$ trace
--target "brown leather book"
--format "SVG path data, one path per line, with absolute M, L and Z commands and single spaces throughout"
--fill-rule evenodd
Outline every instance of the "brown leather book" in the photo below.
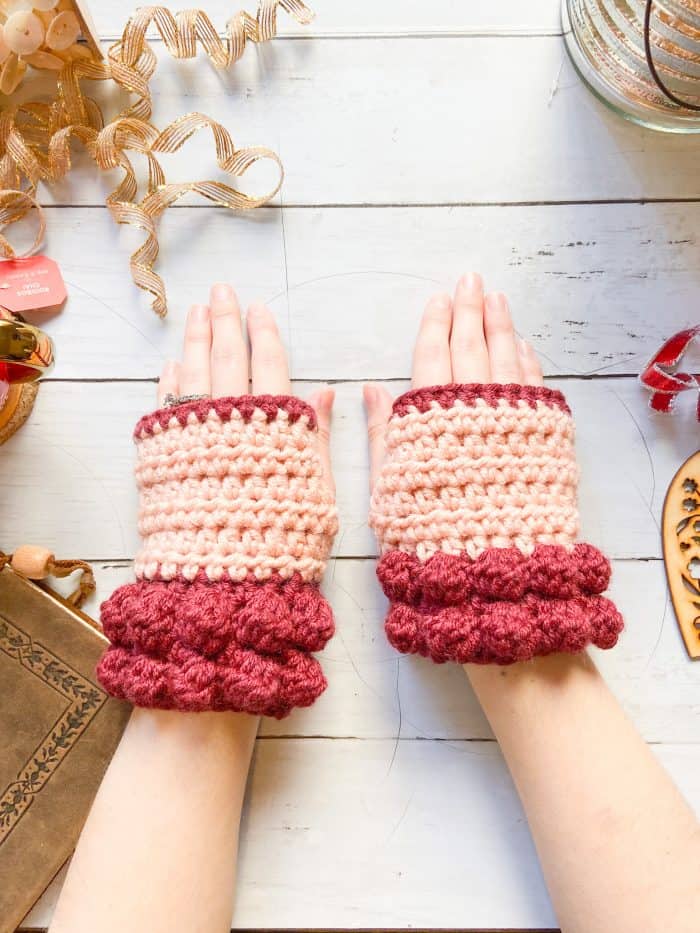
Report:
M 95 680 L 95 665 L 107 642 L 87 616 L 60 598 L 5 566 L 0 572 L 0 933 L 12 933 L 72 852 L 93 799 L 129 716 L 130 707 L 108 697 Z

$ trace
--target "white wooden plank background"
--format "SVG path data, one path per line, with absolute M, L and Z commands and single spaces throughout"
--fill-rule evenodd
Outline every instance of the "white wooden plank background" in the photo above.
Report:
M 416 35 L 524 34 L 560 34 L 561 26 L 558 6 L 550 0 L 531 0 L 525 5 L 519 0 L 499 0 L 495 3 L 484 0 L 435 0 L 430 3 L 421 3 L 414 0 L 351 0 L 320 0 L 309 4 L 317 16 L 310 25 L 302 26 L 281 12 L 278 18 L 278 35 L 315 38 L 321 36 Z M 99 31 L 105 37 L 121 36 L 125 21 L 123 11 L 116 5 L 105 5 L 99 16 Z M 223 0 L 212 0 L 204 8 L 219 32 L 223 33 L 226 22 L 239 6 L 253 11 L 254 4 L 228 3 Z M 172 0 L 167 0 L 162 5 L 174 10 L 184 8 Z
M 481 269 L 489 285 L 509 293 L 519 331 L 535 345 L 549 374 L 635 374 L 671 331 L 687 323 L 700 285 L 700 204 L 613 204 L 516 207 L 285 208 L 283 232 L 279 210 L 265 209 L 242 216 L 211 207 L 167 211 L 161 226 L 162 257 L 157 267 L 165 279 L 170 303 L 169 317 L 161 322 L 128 276 L 128 253 L 140 242 L 138 236 L 114 225 L 105 208 L 62 208 L 48 211 L 51 255 L 59 262 L 71 291 L 70 314 L 30 315 L 62 345 L 54 378 L 155 378 L 166 357 L 178 354 L 187 306 L 206 297 L 210 281 L 227 273 L 235 279 L 243 304 L 262 297 L 275 310 L 291 350 L 292 375 L 298 379 L 407 378 L 410 370 L 410 343 L 396 336 L 415 329 L 427 296 L 440 289 L 450 289 L 465 266 Z M 328 340 L 338 344 L 338 353 L 328 354 Z
M 295 390 L 306 395 L 317 382 L 332 381 L 337 393 L 333 443 L 342 527 L 324 586 L 337 615 L 338 633 L 323 656 L 330 689 L 312 709 L 262 727 L 246 810 L 239 891 L 233 924 L 236 928 L 550 928 L 555 923 L 522 811 L 489 727 L 460 669 L 397 656 L 380 628 L 385 603 L 374 577 L 375 544 L 367 527 L 367 467 L 360 382 L 381 379 L 396 393 L 405 389 L 414 329 L 426 297 L 474 267 L 510 295 L 519 331 L 533 342 L 577 416 L 584 534 L 614 557 L 613 592 L 628 623 L 619 648 L 596 657 L 615 693 L 692 803 L 700 809 L 698 725 L 700 668 L 687 660 L 666 594 L 658 526 L 665 488 L 681 461 L 696 448 L 699 430 L 688 398 L 674 420 L 653 415 L 634 375 L 663 338 L 696 319 L 700 282 L 698 141 L 654 135 L 616 119 L 583 90 L 564 56 L 557 0 L 436 0 L 432 3 L 317 0 L 317 21 L 305 30 L 280 15 L 282 39 L 248 52 L 229 76 L 218 75 L 206 62 L 172 63 L 156 41 L 160 65 L 153 87 L 158 124 L 196 108 L 229 126 L 238 144 L 265 144 L 280 151 L 288 174 L 278 207 L 243 215 L 194 204 L 168 211 L 161 225 L 162 262 L 172 310 L 165 323 L 156 319 L 128 278 L 128 252 L 140 241 L 133 231 L 115 228 L 102 204 L 111 183 L 78 154 L 73 175 L 41 197 L 48 206 L 48 252 L 62 265 L 71 298 L 60 315 L 32 315 L 56 340 L 58 364 L 28 423 L 0 455 L 0 505 L 5 523 L 4 549 L 29 540 L 94 561 L 100 600 L 128 578 L 136 544 L 129 433 L 136 418 L 153 403 L 153 380 L 165 359 L 177 354 L 187 305 L 203 298 L 211 281 L 230 276 L 245 303 L 261 297 L 275 310 L 290 351 Z M 170 178 L 213 175 L 210 142 L 203 136 L 167 163 Z M 115 38 L 124 24 L 124 5 L 104 0 L 92 7 L 101 35 Z M 26 920 L 26 928 L 46 927 L 60 886 L 60 877 Z M 214 0 L 205 7 L 220 29 L 237 6 Z
M 286 166 L 284 204 L 445 204 L 639 199 L 682 199 L 700 196 L 696 141 L 679 136 L 662 137 L 619 119 L 594 100 L 576 77 L 559 36 L 507 37 L 429 37 L 286 40 L 253 49 L 229 73 L 221 74 L 206 62 L 175 62 L 158 42 L 159 69 L 152 85 L 155 122 L 161 126 L 191 110 L 199 110 L 225 124 L 239 145 L 262 144 L 276 149 Z M 120 176 L 115 172 L 99 174 L 84 156 L 75 160 L 80 170 L 44 193 L 47 204 L 99 204 Z M 162 159 L 171 180 L 207 176 L 218 177 L 210 135 L 201 132 L 178 154 Z M 255 167 L 246 190 L 269 190 L 270 173 Z M 97 88 L 95 98 L 106 103 L 115 96 L 106 88 Z

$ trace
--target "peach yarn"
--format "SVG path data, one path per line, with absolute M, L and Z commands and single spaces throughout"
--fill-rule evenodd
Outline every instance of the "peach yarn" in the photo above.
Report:
M 184 420 L 173 415 L 164 426 L 158 421 L 136 430 L 137 455 L 136 478 L 140 492 L 139 527 L 143 545 L 134 562 L 137 578 L 169 580 L 179 576 L 192 581 L 202 571 L 209 580 L 244 580 L 250 574 L 262 581 L 277 573 L 286 580 L 296 573 L 306 582 L 320 581 L 337 528 L 337 514 L 332 495 L 322 480 L 322 466 L 314 447 L 313 423 L 308 412 L 295 419 L 282 407 L 272 421 L 260 406 L 248 414 L 234 408 L 224 420 L 213 405 L 190 410 Z
M 517 547 L 523 554 L 531 554 L 537 544 L 573 545 L 579 529 L 576 495 L 578 472 L 574 448 L 574 424 L 569 412 L 537 400 L 533 408 L 523 399 L 513 404 L 503 397 L 493 405 L 479 397 L 470 404 L 457 398 L 447 410 L 434 401 L 425 412 L 415 408 L 391 418 L 386 439 L 388 456 L 371 500 L 370 524 L 376 533 L 382 552 L 396 547 L 425 559 L 439 551 L 476 557 L 489 548 Z

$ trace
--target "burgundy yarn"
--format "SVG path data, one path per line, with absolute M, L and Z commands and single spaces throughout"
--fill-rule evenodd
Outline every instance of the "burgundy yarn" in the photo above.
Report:
M 183 427 L 192 413 L 201 422 L 205 421 L 210 412 L 215 411 L 222 421 L 229 421 L 234 410 L 238 411 L 246 422 L 250 421 L 256 408 L 266 413 L 268 422 L 275 420 L 280 409 L 288 413 L 290 422 L 294 423 L 302 416 L 308 417 L 310 429 L 315 429 L 317 423 L 314 409 L 308 404 L 295 396 L 285 395 L 244 395 L 239 397 L 206 398 L 180 404 L 175 406 L 159 409 L 141 418 L 134 429 L 134 437 L 140 438 L 152 433 L 154 425 L 158 424 L 164 429 L 175 417 Z
M 535 408 L 538 401 L 570 414 L 570 409 L 564 396 L 560 391 L 543 386 L 527 386 L 515 384 L 487 384 L 471 383 L 427 387 L 408 391 L 396 399 L 393 405 L 393 414 L 399 416 L 404 415 L 414 408 L 420 412 L 427 412 L 435 402 L 444 409 L 450 408 L 458 400 L 469 406 L 474 406 L 477 400 L 482 400 L 495 408 L 500 400 L 513 405 L 524 400 L 530 408 Z
M 578 653 L 591 643 L 603 649 L 614 647 L 622 627 L 622 620 L 612 601 L 602 596 L 575 597 L 568 600 L 548 599 L 529 594 L 517 603 L 502 601 L 490 602 L 475 598 L 461 606 L 419 608 L 400 603 L 392 604 L 384 626 L 390 643 L 403 653 L 417 653 L 440 663 L 451 661 L 462 663 L 497 664 L 506 665 L 553 653 Z
M 530 556 L 526 556 L 517 548 L 490 548 L 474 559 L 464 553 L 457 555 L 438 552 L 423 562 L 416 555 L 397 550 L 387 551 L 378 563 L 377 574 L 387 597 L 393 601 L 407 602 L 413 605 L 462 605 L 467 597 L 478 596 L 484 599 L 516 601 L 531 593 L 542 597 L 565 599 L 583 595 L 596 595 L 604 592 L 609 584 L 611 570 L 609 561 L 598 549 L 589 544 L 579 543 L 570 551 L 559 545 L 538 545 Z
M 315 584 L 305 583 L 298 574 L 285 581 L 278 576 L 262 582 L 251 577 L 244 582 L 194 580 L 142 580 L 120 587 L 102 606 L 103 630 L 112 643 L 97 666 L 98 678 L 108 692 L 137 705 L 180 710 L 232 710 L 284 718 L 295 706 L 308 707 L 326 688 L 326 681 L 319 664 L 309 652 L 321 650 L 334 632 L 332 611 Z
M 178 645 L 166 659 L 134 654 L 123 648 L 111 647 L 100 661 L 97 670 L 99 680 L 109 694 L 142 707 L 188 711 L 237 711 L 283 719 L 295 707 L 308 707 L 326 689 L 327 683 L 318 660 L 301 652 L 290 651 L 278 656 L 265 656 L 231 645 L 217 661 L 207 659 Z
M 489 549 L 476 558 L 438 553 L 422 563 L 415 555 L 390 550 L 380 559 L 377 574 L 391 605 L 385 626 L 390 643 L 401 652 L 419 654 L 440 662 L 509 664 L 556 652 L 572 653 L 581 651 L 590 643 L 602 648 L 613 647 L 624 624 L 613 602 L 601 596 L 610 579 L 610 563 L 596 547 L 581 543 L 570 552 L 561 546 L 541 545 L 528 557 L 515 548 Z

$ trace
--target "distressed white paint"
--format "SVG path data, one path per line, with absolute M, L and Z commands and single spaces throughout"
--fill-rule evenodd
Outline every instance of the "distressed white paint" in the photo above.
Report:
M 138 417 L 154 406 L 155 386 L 146 382 L 74 383 L 51 382 L 42 386 L 35 411 L 25 427 L 3 447 L 0 463 L 0 512 L 15 541 L 40 541 L 56 551 L 92 559 L 132 558 L 138 545 L 135 524 L 136 496 L 132 477 L 133 451 L 130 434 Z M 697 446 L 699 430 L 687 398 L 679 416 L 671 419 L 649 412 L 646 393 L 633 378 L 602 380 L 552 380 L 565 391 L 577 418 L 579 454 L 582 466 L 581 507 L 584 536 L 615 557 L 632 558 L 660 556 L 659 517 L 665 489 L 678 466 Z M 371 556 L 377 552 L 373 536 L 367 527 L 368 483 L 365 423 L 359 383 L 338 384 L 332 441 L 341 525 L 334 552 L 342 556 Z M 307 396 L 313 385 L 300 382 L 294 391 Z M 388 383 L 395 395 L 407 387 L 406 383 Z
M 57 340 L 57 366 L 53 374 L 57 378 L 156 377 L 166 357 L 179 354 L 184 316 L 191 302 L 206 300 L 210 282 L 223 278 L 235 282 L 243 305 L 262 297 L 275 312 L 291 352 L 292 376 L 300 380 L 402 378 L 409 376 L 412 344 L 424 303 L 432 292 L 452 288 L 459 275 L 468 269 L 482 270 L 488 286 L 508 293 L 519 332 L 533 343 L 549 374 L 636 373 L 668 335 L 692 322 L 700 281 L 700 204 L 620 204 L 523 207 L 336 208 L 284 209 L 284 231 L 279 210 L 270 208 L 243 216 L 212 208 L 169 210 L 161 223 L 161 258 L 156 269 L 164 276 L 170 303 L 169 317 L 161 322 L 129 278 L 128 255 L 139 239 L 114 225 L 105 208 L 48 210 L 49 238 L 47 250 L 62 267 L 70 297 L 62 313 L 47 318 L 42 312 L 31 316 Z
M 560 36 L 525 38 L 443 38 L 367 39 L 282 42 L 253 49 L 228 73 L 220 74 L 204 62 L 176 62 L 159 48 L 159 68 L 152 82 L 154 120 L 159 127 L 193 109 L 204 112 L 228 127 L 238 145 L 263 144 L 277 150 L 286 166 L 284 204 L 502 202 L 699 197 L 700 193 L 696 138 L 662 137 L 620 119 L 593 98 L 572 70 Z M 103 177 L 79 154 L 74 174 L 40 195 L 47 203 L 100 204 L 119 173 Z M 218 177 L 210 134 L 203 132 L 193 137 L 179 154 L 163 159 L 170 180 Z M 255 167 L 246 190 L 269 190 L 270 173 Z M 111 101 L 109 112 L 115 113 L 114 95 L 104 88 L 96 88 L 96 99 Z
M 527 5 L 520 0 L 437 0 L 427 3 L 405 0 L 309 0 L 308 4 L 316 13 L 314 21 L 303 27 L 281 11 L 278 17 L 278 36 L 306 36 L 310 38 L 321 36 L 397 35 L 532 34 L 554 34 L 561 30 L 559 0 L 528 0 Z M 117 3 L 106 3 L 94 8 L 96 27 L 102 36 L 111 37 L 120 35 L 126 20 L 125 10 Z M 211 0 L 201 6 L 221 33 L 233 12 L 239 8 L 254 12 L 257 0 L 241 0 L 237 3 L 229 0 Z M 170 0 L 160 3 L 174 11 L 185 8 L 186 4 Z

